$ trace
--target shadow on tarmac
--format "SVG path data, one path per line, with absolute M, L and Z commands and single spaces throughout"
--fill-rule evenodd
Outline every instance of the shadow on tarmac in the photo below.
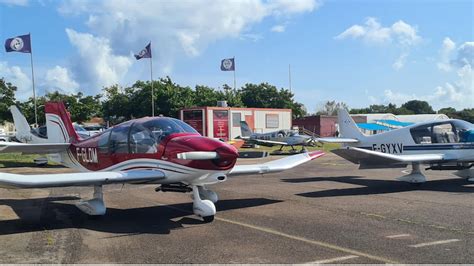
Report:
M 394 193 L 417 190 L 424 191 L 432 191 L 458 193 L 465 193 L 474 192 L 474 187 L 470 187 L 465 185 L 472 184 L 461 178 L 456 179 L 434 180 L 418 185 L 396 180 L 386 180 L 368 179 L 361 176 L 339 176 L 335 177 L 315 177 L 303 178 L 281 179 L 283 182 L 294 183 L 299 183 L 325 181 L 330 181 L 346 183 L 364 187 L 340 189 L 333 189 L 295 194 L 299 196 L 316 198 L 321 197 L 353 196 L 360 195 L 368 195 Z
M 12 199 L 0 200 L 0 205 L 5 205 L 10 206 L 19 217 L 11 220 L 2 220 L 0 215 L 0 235 L 5 235 L 29 232 L 72 228 L 85 229 L 102 232 L 123 234 L 115 237 L 142 234 L 168 234 L 175 229 L 185 229 L 185 225 L 195 225 L 204 224 L 201 220 L 192 214 L 192 202 L 159 206 L 125 209 L 107 208 L 107 215 L 96 218 L 93 218 L 83 213 L 71 202 L 56 202 L 61 201 L 79 200 L 75 197 L 52 197 L 50 198 L 26 199 Z M 282 201 L 261 198 L 250 198 L 246 199 L 232 199 L 219 201 L 216 205 L 218 212 L 227 210 L 247 208 L 277 203 Z

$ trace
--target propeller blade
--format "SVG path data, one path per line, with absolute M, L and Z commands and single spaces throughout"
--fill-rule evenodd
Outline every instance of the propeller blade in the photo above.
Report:
M 206 151 L 194 151 L 192 152 L 185 152 L 177 154 L 177 158 L 179 159 L 188 160 L 209 160 L 218 159 L 219 157 L 220 156 L 216 153 L 218 152 Z

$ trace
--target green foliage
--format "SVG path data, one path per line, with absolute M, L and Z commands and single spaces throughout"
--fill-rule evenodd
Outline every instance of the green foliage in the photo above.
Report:
M 0 78 L 0 123 L 3 123 L 5 121 L 12 121 L 11 113 L 10 112 L 8 108 L 12 105 L 15 104 L 15 92 L 17 91 L 17 87 L 8 82 L 6 82 L 4 78 Z
M 301 117 L 306 115 L 306 111 L 303 105 L 293 100 L 294 94 L 288 90 L 284 89 L 283 88 L 279 90 L 274 86 L 267 83 L 255 84 L 247 83 L 240 91 L 240 95 L 243 105 L 247 107 L 270 108 L 285 108 L 292 109 L 293 118 Z
M 415 114 L 433 114 L 435 113 L 431 106 L 425 101 L 413 100 L 407 102 L 402 105 L 402 108 L 406 108 L 407 110 L 411 111 Z
M 318 115 L 326 115 L 333 116 L 337 115 L 337 110 L 342 108 L 348 110 L 348 105 L 342 102 L 331 101 L 327 101 L 322 108 L 321 108 L 315 113 Z

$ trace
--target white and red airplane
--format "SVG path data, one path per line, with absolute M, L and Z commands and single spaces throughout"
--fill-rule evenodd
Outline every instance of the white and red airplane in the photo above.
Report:
M 81 140 L 75 131 L 68 112 L 63 103 L 46 103 L 45 108 L 49 143 L 28 144 L 22 143 L 0 143 L 0 152 L 12 152 L 57 154 L 62 165 L 82 171 L 78 173 L 21 175 L 17 174 L 0 173 L 0 187 L 9 188 L 36 188 L 82 186 L 94 186 L 93 199 L 83 200 L 76 204 L 79 209 L 88 215 L 104 215 L 106 211 L 102 190 L 103 185 L 120 183 L 139 184 L 160 184 L 155 191 L 192 192 L 193 197 L 193 212 L 207 222 L 213 221 L 216 210 L 214 203 L 218 201 L 218 195 L 205 186 L 225 181 L 229 176 L 278 172 L 283 171 L 322 156 L 323 152 L 317 151 L 295 155 L 262 164 L 244 165 L 235 165 L 238 157 L 238 151 L 229 144 L 202 136 L 189 125 L 177 119 L 162 117 L 148 117 L 125 122 L 85 140 Z

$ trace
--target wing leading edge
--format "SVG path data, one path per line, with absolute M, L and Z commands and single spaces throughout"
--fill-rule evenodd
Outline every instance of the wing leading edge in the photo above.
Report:
M 26 175 L 4 173 L 0 173 L 0 187 L 11 188 L 35 188 L 58 187 L 81 186 L 103 185 L 107 184 L 124 183 L 151 183 L 165 178 L 165 173 L 159 170 L 150 169 L 148 170 L 136 170 L 112 172 L 94 172 L 76 173 L 54 174 Z
M 393 165 L 405 166 L 411 163 L 427 163 L 445 161 L 452 160 L 456 158 L 448 158 L 443 154 L 426 154 L 404 155 L 397 155 L 385 153 L 354 147 L 347 147 L 349 148 L 339 149 L 333 150 L 332 152 L 354 163 L 359 164 L 366 167 L 373 166 L 381 166 L 390 167 Z
M 320 157 L 324 155 L 324 152 L 320 151 L 316 151 L 312 152 L 299 154 L 261 164 L 243 165 L 238 165 L 234 167 L 228 175 L 231 176 L 240 175 L 255 174 L 259 174 L 279 172 L 287 170 L 295 167 L 306 162 L 313 160 Z

